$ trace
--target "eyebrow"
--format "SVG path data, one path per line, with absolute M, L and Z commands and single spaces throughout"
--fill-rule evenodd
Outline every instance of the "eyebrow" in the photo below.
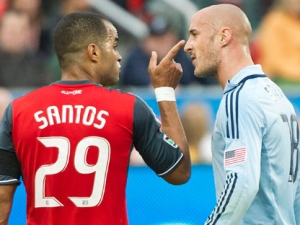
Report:
M 198 31 L 194 28 L 190 30 L 189 29 L 189 33 L 192 33 Z
M 198 32 L 200 32 L 196 29 L 194 28 L 188 31 L 190 32 L 187 33 L 191 34 L 194 34 Z

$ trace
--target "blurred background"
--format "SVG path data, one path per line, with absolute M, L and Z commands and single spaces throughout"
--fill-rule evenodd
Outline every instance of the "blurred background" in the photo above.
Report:
M 157 105 L 147 70 L 151 50 L 156 50 L 160 59 L 179 39 L 188 39 L 188 27 L 192 15 L 200 9 L 213 4 L 228 3 L 242 8 L 249 18 L 253 29 L 253 35 L 251 45 L 251 52 L 255 63 L 259 63 L 270 78 L 280 86 L 294 105 L 299 119 L 300 111 L 300 0 L 134 0 L 0 0 L 0 120 L 4 110 L 11 100 L 32 90 L 60 79 L 60 71 L 52 47 L 52 34 L 56 24 L 64 15 L 76 11 L 88 11 L 99 12 L 112 21 L 119 33 L 119 44 L 118 49 L 123 58 L 120 78 L 120 82 L 112 88 L 119 88 L 137 94 L 145 100 L 159 117 Z M 137 152 L 132 152 L 128 177 L 127 194 L 129 220 L 131 225 L 186 225 L 203 224 L 215 205 L 215 195 L 211 164 L 210 140 L 212 128 L 220 100 L 222 96 L 222 91 L 216 81 L 210 78 L 196 78 L 193 74 L 194 69 L 188 55 L 181 50 L 174 60 L 181 63 L 184 71 L 180 84 L 176 90 L 179 110 L 182 121 L 190 146 L 193 166 L 191 179 L 187 184 L 180 186 L 174 186 L 167 184 L 146 166 Z M 20 225 L 25 224 L 25 188 L 21 185 L 17 190 L 10 219 L 9 225 Z

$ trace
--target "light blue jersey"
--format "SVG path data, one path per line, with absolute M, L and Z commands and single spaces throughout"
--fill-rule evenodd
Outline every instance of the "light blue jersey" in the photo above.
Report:
M 293 106 L 283 93 L 280 88 L 264 75 L 260 65 L 253 65 L 245 68 L 236 74 L 226 85 L 217 115 L 212 140 L 213 165 L 216 193 L 218 201 L 214 210 L 207 220 L 205 225 L 237 225 L 289 225 L 300 224 L 300 185 L 298 188 L 299 174 L 299 132 L 297 119 Z

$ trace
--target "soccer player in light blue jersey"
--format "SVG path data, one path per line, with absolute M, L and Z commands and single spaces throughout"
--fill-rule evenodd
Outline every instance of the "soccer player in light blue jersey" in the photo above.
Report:
M 248 19 L 242 10 L 235 6 L 227 4 L 212 5 L 199 11 L 193 16 L 189 29 L 189 37 L 184 50 L 190 54 L 195 69 L 194 74 L 199 77 L 212 76 L 216 78 L 224 91 L 213 130 L 212 143 L 213 166 L 217 200 L 215 207 L 204 225 L 291 225 L 300 224 L 299 149 L 299 131 L 297 119 L 293 106 L 278 86 L 265 75 L 260 65 L 254 65 L 250 54 L 249 45 L 252 33 L 251 26 Z

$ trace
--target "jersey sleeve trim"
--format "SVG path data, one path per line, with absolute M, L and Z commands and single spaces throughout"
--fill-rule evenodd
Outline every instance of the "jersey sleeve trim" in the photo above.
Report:
M 183 157 L 183 153 L 182 152 L 180 156 L 173 166 L 166 171 L 162 173 L 156 174 L 159 176 L 163 176 L 169 173 L 170 172 L 176 167 Z
M 20 182 L 18 179 L 8 176 L 6 176 L 0 175 L 0 185 L 16 184 L 18 184 L 19 186 Z
M 137 97 L 135 102 L 134 115 L 133 127 L 134 139 L 134 145 L 136 149 L 140 154 L 146 163 L 158 176 L 162 176 L 168 173 L 175 168 L 178 163 L 182 158 L 183 154 L 179 147 L 160 129 L 161 125 L 156 116 L 152 110 L 144 101 Z
M 211 225 L 216 224 L 221 217 L 225 211 L 227 206 L 228 206 L 230 200 L 235 189 L 236 183 L 238 178 L 236 173 L 232 173 L 227 175 L 226 184 L 224 191 L 218 200 L 218 204 L 215 207 L 211 215 L 210 215 L 205 223 L 205 225 Z

